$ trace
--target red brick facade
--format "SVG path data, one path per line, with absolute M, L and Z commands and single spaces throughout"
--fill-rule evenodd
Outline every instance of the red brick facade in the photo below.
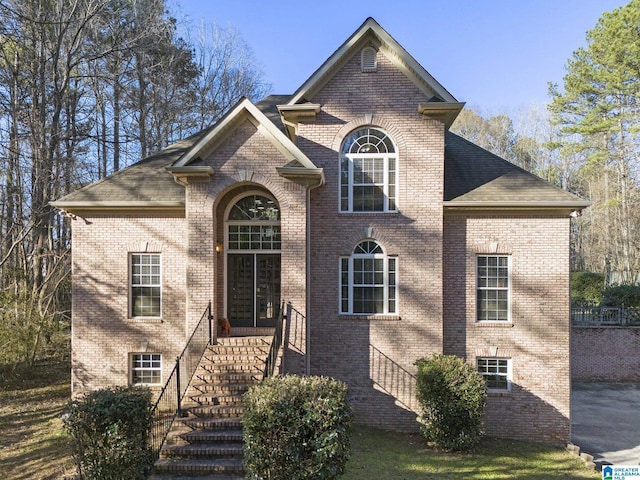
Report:
M 444 201 L 445 179 L 445 124 L 439 119 L 420 114 L 417 105 L 429 103 L 434 93 L 399 66 L 398 54 L 381 47 L 375 72 L 362 72 L 359 51 L 371 43 L 363 40 L 335 63 L 333 74 L 316 81 L 305 100 L 320 106 L 317 113 L 300 119 L 295 128 L 296 146 L 323 172 L 325 184 L 317 188 L 283 178 L 277 169 L 291 162 L 288 143 L 264 128 L 265 117 L 241 113 L 210 144 L 199 146 L 199 166 L 210 167 L 214 175 L 186 182 L 184 214 L 139 215 L 110 212 L 97 213 L 73 223 L 73 393 L 130 381 L 130 354 L 143 352 L 162 353 L 164 379 L 209 300 L 213 302 L 214 317 L 226 316 L 225 221 L 229 206 L 244 194 L 257 193 L 274 198 L 280 207 L 282 236 L 281 261 L 282 297 L 297 313 L 288 320 L 284 369 L 289 372 L 329 375 L 346 381 L 358 422 L 402 430 L 418 430 L 414 361 L 435 354 L 457 354 L 475 366 L 478 357 L 508 359 L 511 367 L 511 391 L 490 393 L 485 426 L 490 435 L 558 442 L 569 440 L 569 220 L 567 215 L 504 209 L 480 212 L 447 209 Z M 392 139 L 397 150 L 397 213 L 340 213 L 340 149 L 345 137 L 362 125 L 381 129 Z M 363 240 L 375 240 L 397 264 L 398 310 L 392 315 L 340 315 L 340 262 Z M 505 322 L 476 321 L 476 256 L 490 254 L 510 257 L 510 320 Z M 140 322 L 129 318 L 129 254 L 141 252 L 160 253 L 162 260 L 162 318 Z
M 571 337 L 571 365 L 572 379 L 578 381 L 636 382 L 640 381 L 640 328 L 627 326 L 622 327 L 610 326 L 597 327 L 585 326 L 573 326 Z

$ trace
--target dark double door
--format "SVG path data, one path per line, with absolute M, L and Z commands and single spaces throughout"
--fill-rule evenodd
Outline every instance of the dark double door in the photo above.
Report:
M 238 253 L 240 254 L 227 254 L 227 311 L 231 324 L 236 327 L 273 327 L 280 313 L 281 277 L 281 259 L 280 254 Z

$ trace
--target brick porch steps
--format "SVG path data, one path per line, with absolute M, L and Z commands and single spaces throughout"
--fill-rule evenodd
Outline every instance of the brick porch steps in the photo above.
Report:
M 186 417 L 176 419 L 154 468 L 153 480 L 209 479 L 216 480 L 238 480 L 244 478 L 242 416 L 244 409 L 242 402 L 244 392 L 261 380 L 271 341 L 271 337 L 233 337 L 220 339 L 218 345 L 210 346 L 205 353 L 183 400 L 183 407 Z

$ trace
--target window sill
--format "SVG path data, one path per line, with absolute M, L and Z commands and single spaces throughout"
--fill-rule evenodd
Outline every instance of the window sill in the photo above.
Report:
M 488 389 L 487 391 L 487 395 L 493 397 L 510 397 L 513 393 L 509 390 L 492 390 Z
M 162 317 L 128 317 L 128 321 L 134 323 L 163 323 L 163 321 Z
M 382 216 L 386 217 L 391 216 L 398 216 L 400 212 L 398 211 L 394 211 L 384 212 L 380 211 L 362 212 L 358 212 L 340 211 L 339 213 L 340 215 L 351 216 Z
M 384 321 L 400 321 L 402 316 L 396 315 L 385 315 L 377 314 L 373 315 L 351 314 L 339 314 L 341 319 L 350 320 L 364 320 L 369 321 L 367 320 Z
M 476 321 L 474 326 L 483 327 L 492 327 L 507 328 L 511 328 L 515 326 L 513 322 L 511 321 Z

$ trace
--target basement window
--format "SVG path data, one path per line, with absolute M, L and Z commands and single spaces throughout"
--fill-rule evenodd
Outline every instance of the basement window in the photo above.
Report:
M 500 391 L 507 392 L 511 390 L 511 364 L 510 359 L 492 358 L 477 358 L 477 370 L 485 380 L 489 391 Z
M 161 385 L 161 366 L 162 368 L 161 354 L 154 354 L 140 353 L 131 355 L 131 383 L 134 385 Z

